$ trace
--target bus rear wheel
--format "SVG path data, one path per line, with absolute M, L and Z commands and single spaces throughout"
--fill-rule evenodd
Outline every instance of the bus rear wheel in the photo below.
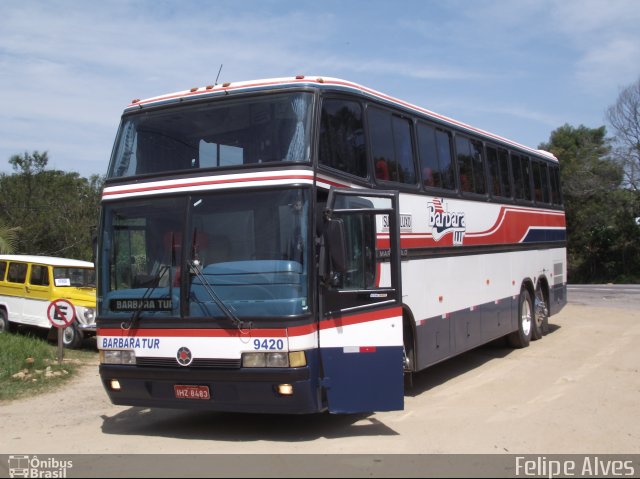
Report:
M 536 289 L 534 304 L 534 317 L 532 323 L 532 339 L 535 340 L 541 339 L 548 331 L 548 316 L 549 316 L 547 303 L 545 298 L 545 294 L 539 285 Z
M 524 287 L 520 291 L 518 310 L 518 330 L 508 335 L 508 340 L 511 346 L 517 348 L 523 348 L 528 346 L 530 342 L 532 333 L 533 321 L 533 303 L 530 292 Z

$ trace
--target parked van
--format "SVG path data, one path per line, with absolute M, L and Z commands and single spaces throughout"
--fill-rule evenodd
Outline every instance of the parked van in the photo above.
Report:
M 20 324 L 51 329 L 52 326 L 47 316 L 47 309 L 52 301 L 58 299 L 66 299 L 74 305 L 76 312 L 76 320 L 63 330 L 63 343 L 65 347 L 74 348 L 79 347 L 85 336 L 95 334 L 96 329 L 95 320 L 96 298 L 94 263 L 83 261 L 56 257 L 21 255 L 0 255 L 0 332 L 10 331 Z

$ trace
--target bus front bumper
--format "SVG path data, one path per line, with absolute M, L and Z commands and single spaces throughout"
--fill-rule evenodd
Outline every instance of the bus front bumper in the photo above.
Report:
M 130 406 L 178 408 L 201 410 L 235 412 L 304 414 L 322 411 L 317 380 L 312 380 L 309 367 L 285 369 L 268 368 L 214 369 L 143 367 L 105 364 L 101 364 L 99 370 L 103 385 L 113 404 Z M 206 386 L 209 398 L 205 399 L 177 398 L 176 386 Z M 283 395 L 278 392 L 278 385 L 291 385 L 293 394 Z

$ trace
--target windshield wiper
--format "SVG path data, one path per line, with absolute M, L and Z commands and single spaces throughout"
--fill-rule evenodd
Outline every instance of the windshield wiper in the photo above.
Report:
M 205 277 L 199 262 L 198 260 L 191 261 L 191 270 L 195 276 L 199 279 L 202 285 L 211 298 L 228 319 L 240 330 L 242 330 L 245 324 L 241 319 L 237 317 L 233 311 L 227 306 L 217 294 L 212 286 Z M 251 323 L 249 323 L 249 328 L 251 328 Z
M 152 277 L 152 286 L 148 287 L 139 302 L 138 306 L 126 323 L 123 321 L 121 324 L 121 328 L 128 331 L 138 320 L 141 314 L 147 299 L 149 299 L 153 293 L 158 287 L 161 279 L 167 271 L 169 275 L 169 298 L 172 298 L 172 280 L 170 276 L 170 270 L 171 266 L 167 265 L 161 265 L 158 269 L 157 273 Z

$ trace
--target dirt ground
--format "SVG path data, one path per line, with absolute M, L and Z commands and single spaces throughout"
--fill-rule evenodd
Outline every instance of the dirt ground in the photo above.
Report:
M 551 333 L 524 350 L 514 350 L 494 345 L 483 347 L 433 367 L 415 376 L 413 388 L 406 393 L 404 411 L 354 416 L 313 415 L 309 416 L 281 416 L 210 413 L 115 406 L 110 403 L 99 380 L 96 363 L 89 365 L 63 389 L 32 398 L 0 403 L 0 454 L 225 453 L 289 454 L 294 453 L 412 453 L 416 454 L 439 453 L 582 454 L 597 453 L 640 454 L 640 312 L 636 309 L 597 308 L 571 303 L 559 315 L 551 317 Z

